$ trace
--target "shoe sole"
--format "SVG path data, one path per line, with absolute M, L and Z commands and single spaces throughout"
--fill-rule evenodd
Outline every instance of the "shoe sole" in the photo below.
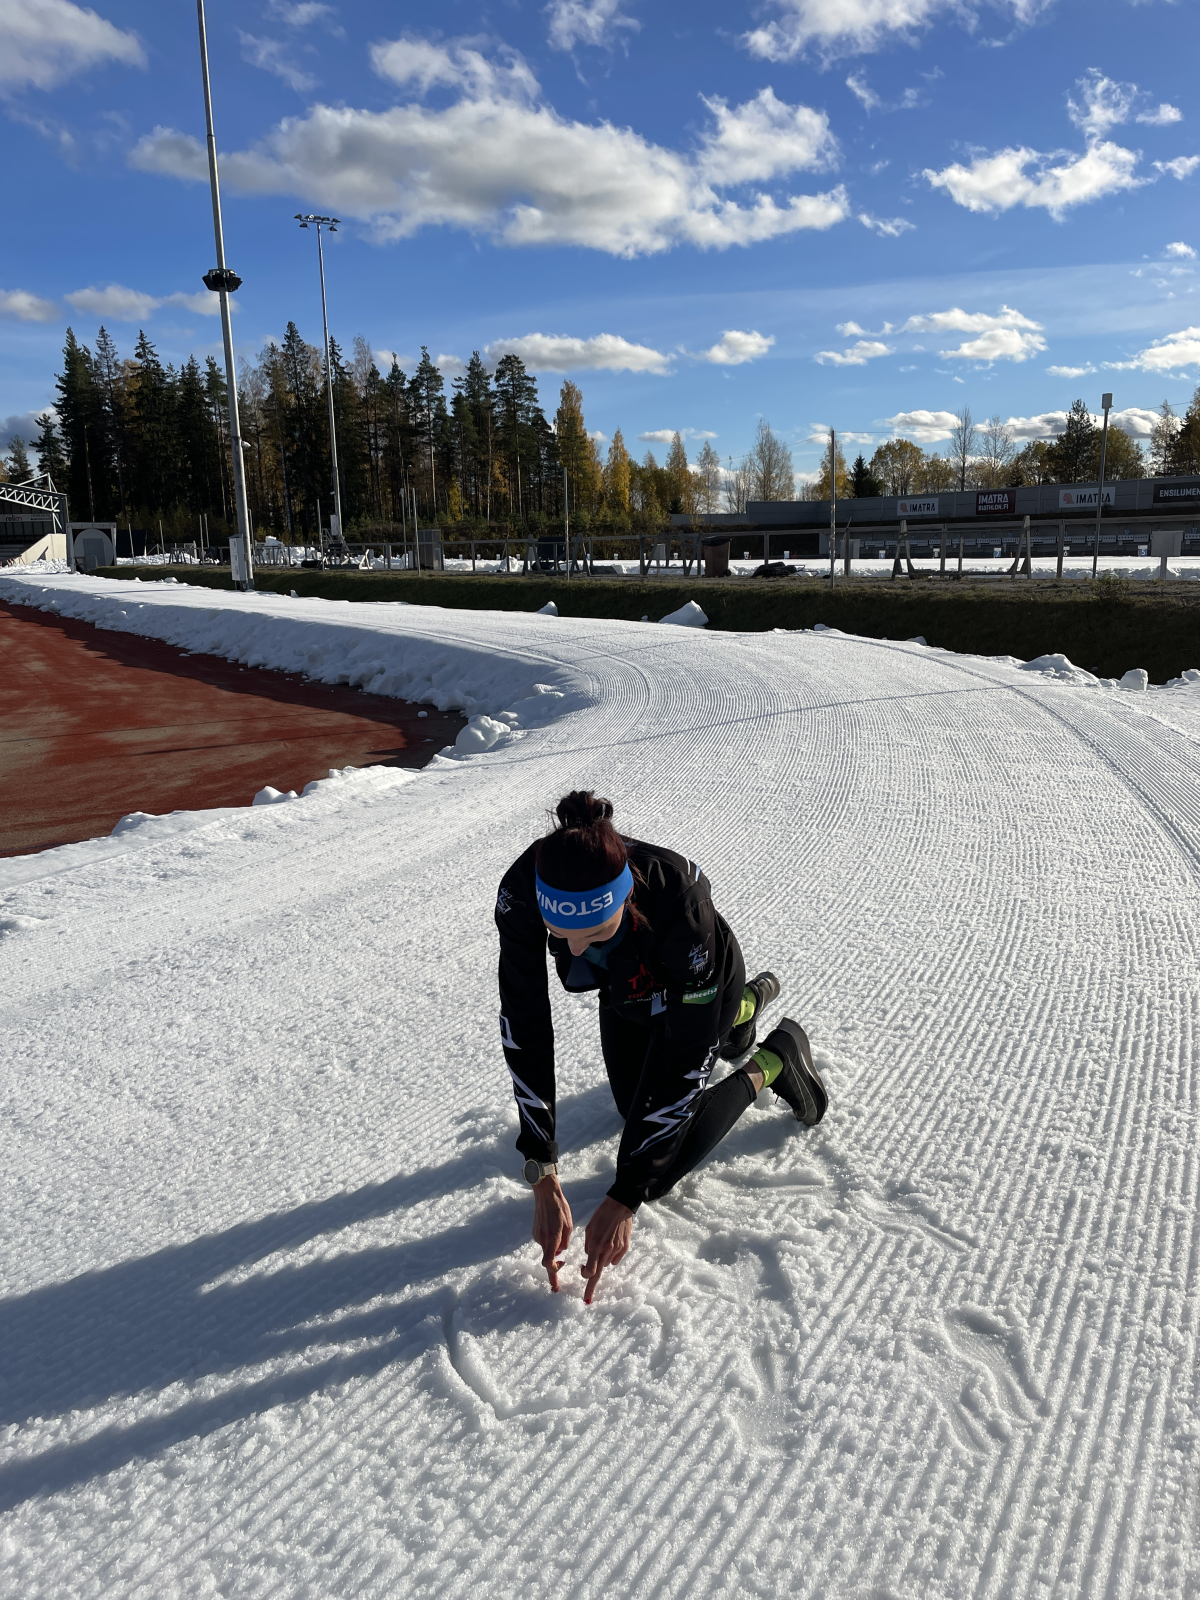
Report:
M 828 1095 L 822 1080 L 814 1064 L 808 1037 L 799 1024 L 785 1017 L 772 1032 L 785 1034 L 794 1045 L 798 1059 L 795 1071 L 804 1104 L 803 1112 L 791 1106 L 796 1117 L 810 1127 L 815 1126 L 822 1120 L 828 1105 Z

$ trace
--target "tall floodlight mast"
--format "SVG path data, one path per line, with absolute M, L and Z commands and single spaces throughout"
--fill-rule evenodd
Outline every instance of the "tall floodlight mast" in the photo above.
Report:
M 231 562 L 237 587 L 245 591 L 253 588 L 252 548 L 230 312 L 229 294 L 240 287 L 242 279 L 226 266 L 209 73 L 203 0 L 197 0 L 197 10 L 206 122 L 207 145 L 217 265 L 202 277 L 206 287 L 219 295 L 228 393 L 228 414 L 237 524 L 237 550 L 240 560 L 234 558 L 234 548 L 231 540 Z
M 335 234 L 340 219 L 312 214 L 296 214 L 295 220 L 299 222 L 301 228 L 307 228 L 311 224 L 316 227 L 317 236 L 322 307 L 330 441 L 337 538 L 344 539 L 340 485 L 337 452 L 334 398 L 326 302 L 326 295 L 321 230 L 324 225 Z

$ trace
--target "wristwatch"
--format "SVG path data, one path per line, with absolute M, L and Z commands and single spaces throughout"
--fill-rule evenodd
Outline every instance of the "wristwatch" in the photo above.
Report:
M 558 1169 L 557 1162 L 547 1163 L 541 1163 L 530 1158 L 523 1166 L 522 1175 L 530 1185 L 535 1185 L 547 1176 L 557 1175 Z

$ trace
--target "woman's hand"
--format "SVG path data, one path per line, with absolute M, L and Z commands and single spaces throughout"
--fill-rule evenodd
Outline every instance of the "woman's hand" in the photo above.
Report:
M 556 1175 L 548 1175 L 535 1185 L 533 1190 L 535 1207 L 532 1237 L 543 1250 L 542 1264 L 547 1270 L 552 1291 L 558 1292 L 558 1269 L 569 1245 L 573 1230 L 571 1212 Z
M 581 1275 L 587 1280 L 584 1299 L 586 1304 L 590 1304 L 605 1266 L 618 1264 L 627 1252 L 631 1243 L 633 1212 L 618 1201 L 606 1196 L 588 1223 L 585 1235 L 586 1262 L 581 1269 Z

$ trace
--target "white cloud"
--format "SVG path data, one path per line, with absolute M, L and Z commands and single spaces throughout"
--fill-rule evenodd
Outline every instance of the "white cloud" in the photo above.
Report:
M 883 218 L 876 218 L 868 213 L 860 213 L 857 220 L 869 229 L 876 232 L 885 237 L 900 237 L 903 233 L 914 230 L 915 225 L 906 219 L 899 217 L 889 219 Z
M 267 9 L 269 14 L 291 26 L 302 28 L 317 20 L 335 14 L 333 7 L 313 0 L 299 0 L 299 3 L 290 3 L 290 0 L 269 0 Z
M 848 75 L 846 85 L 868 112 L 883 108 L 883 102 L 879 96 L 867 83 L 864 73 L 860 72 Z
M 1131 436 L 1141 438 L 1149 438 L 1160 417 L 1157 411 L 1135 407 L 1110 412 L 1110 424 L 1118 427 Z
M 467 364 L 454 354 L 440 353 L 434 359 L 434 364 L 442 374 L 452 380 L 466 373 Z
M 945 411 L 918 410 L 899 413 L 883 420 L 894 434 L 922 445 L 936 442 L 949 437 L 957 423 L 956 414 Z
M 814 358 L 818 363 L 839 366 L 863 366 L 873 359 L 894 353 L 893 348 L 877 340 L 859 339 L 853 346 L 843 352 L 829 351 L 819 351 Z
M 1127 362 L 1105 364 L 1114 368 L 1134 368 L 1149 372 L 1170 372 L 1181 371 L 1190 366 L 1200 364 L 1200 327 L 1188 327 L 1154 342 Z
M 744 35 L 741 42 L 754 55 L 774 61 L 789 61 L 813 47 L 823 59 L 875 51 L 897 37 L 911 40 L 918 30 L 929 27 L 940 13 L 954 13 L 970 25 L 976 18 L 970 0 L 773 0 L 782 16 Z M 1042 7 L 1045 0 L 994 0 L 1000 9 L 1010 11 L 1017 22 L 1029 22 Z
M 1006 425 L 1016 440 L 1051 440 L 1061 434 L 1067 426 L 1068 412 L 1061 410 L 1028 417 L 1013 416 L 1007 419 Z M 1121 429 L 1132 437 L 1148 438 L 1158 418 L 1158 413 L 1144 408 L 1132 407 L 1110 413 L 1110 425 Z M 1092 422 L 1099 427 L 1102 421 L 1102 413 L 1090 413 Z
M 1179 108 L 1166 102 L 1134 114 L 1134 107 L 1147 96 L 1135 84 L 1117 82 L 1103 75 L 1098 69 L 1092 68 L 1077 83 L 1079 102 L 1068 97 L 1068 114 L 1072 122 L 1083 131 L 1090 142 L 1100 139 L 1113 127 L 1129 121 L 1152 126 L 1166 126 L 1182 121 L 1183 115 Z
M 540 371 L 565 372 L 584 369 L 660 373 L 666 371 L 669 360 L 667 355 L 644 345 L 634 344 L 617 335 L 603 334 L 587 339 L 536 333 L 517 338 L 499 340 L 487 346 L 487 355 L 494 359 L 508 352 L 517 354 L 526 365 Z
M 414 86 L 422 95 L 432 87 L 450 87 L 479 99 L 528 100 L 536 97 L 539 88 L 536 77 L 519 53 L 507 47 L 501 48 L 499 62 L 484 55 L 477 40 L 453 40 L 443 45 L 413 36 L 403 36 L 393 41 L 373 45 L 370 52 L 372 65 L 377 74 L 403 87 Z
M 643 432 L 637 436 L 640 441 L 650 443 L 669 444 L 673 442 L 675 430 L 669 429 L 660 429 Z
M 0 93 L 30 87 L 48 90 L 75 74 L 112 60 L 131 66 L 146 66 L 144 48 L 133 34 L 122 31 L 96 13 L 64 0 L 0 0 Z
M 952 349 L 938 351 L 939 357 L 946 359 L 964 359 L 988 363 L 1003 359 L 1021 362 L 1046 349 L 1046 341 L 1041 335 L 1008 328 L 998 328 L 989 331 Z
M 1067 411 L 1057 411 L 1029 417 L 1014 416 L 1007 419 L 1006 425 L 1015 440 L 1048 440 L 1056 437 L 1065 429 L 1068 415 Z
M 1197 254 L 1195 249 L 1182 241 L 1170 242 L 1165 248 L 1165 256 L 1183 259 L 1195 259 Z
M 56 304 L 24 290 L 17 289 L 9 291 L 0 290 L 0 315 L 14 318 L 21 321 L 47 323 L 61 319 L 61 310 Z
M 1200 165 L 1200 156 L 1190 156 L 1188 157 L 1178 157 L 1165 162 L 1155 161 L 1154 166 L 1160 173 L 1167 174 L 1181 181 L 1190 176 Z
M 945 189 L 956 203 L 974 212 L 999 212 L 1018 206 L 1044 208 L 1057 220 L 1072 206 L 1088 203 L 1110 193 L 1137 188 L 1146 181 L 1133 176 L 1140 156 L 1110 141 L 1092 145 L 1083 155 L 1044 155 L 1027 147 L 1007 148 L 992 155 L 976 157 L 968 166 L 955 162 L 940 171 L 925 169 L 923 175 L 933 186 Z
M 868 84 L 864 72 L 849 74 L 846 80 L 846 84 L 868 113 L 873 111 L 892 112 L 918 109 L 925 104 L 920 90 L 912 87 L 905 89 L 898 100 L 890 103 L 884 101 Z
M 1140 114 L 1135 118 L 1136 122 L 1153 126 L 1164 126 L 1174 124 L 1183 120 L 1183 113 L 1179 108 L 1164 102 L 1154 109 Z
M 1052 376 L 1067 378 L 1074 378 L 1093 373 L 1098 370 L 1091 364 L 1084 366 L 1062 366 L 1054 365 L 1050 366 L 1045 370 Z
M 297 92 L 304 92 L 315 86 L 317 79 L 311 74 L 305 72 L 287 58 L 284 45 L 278 40 L 250 35 L 238 29 L 243 59 L 252 65 L 275 75 Z
M 705 179 L 718 186 L 765 180 L 803 170 L 820 170 L 836 165 L 837 143 L 831 132 L 827 115 L 804 106 L 790 106 L 779 100 L 768 86 L 751 101 L 731 109 L 723 99 L 701 97 L 716 119 L 717 129 L 705 136 L 698 163 Z
M 763 356 L 775 342 L 775 336 L 764 336 L 756 330 L 741 331 L 737 330 L 725 330 L 717 343 L 702 353 L 700 358 L 714 364 L 729 366 L 743 364 Z
M 1119 83 L 1105 76 L 1097 69 L 1092 68 L 1078 82 L 1079 102 L 1069 97 L 1067 102 L 1069 119 L 1083 132 L 1090 142 L 1102 138 L 1112 127 L 1128 122 L 1139 92 L 1136 85 Z
M 965 332 L 977 334 L 976 339 L 965 341 L 957 348 L 938 351 L 942 358 L 968 359 L 987 362 L 1003 358 L 1020 362 L 1045 349 L 1045 341 L 1041 334 L 1041 325 L 1012 308 L 1002 305 L 997 314 L 983 312 L 969 313 L 957 307 L 941 312 L 913 316 L 905 323 L 902 332 Z
M 77 310 L 103 318 L 126 322 L 144 321 L 162 306 L 178 306 L 196 314 L 218 316 L 220 312 L 219 296 L 206 290 L 195 293 L 178 292 L 164 297 L 158 297 L 117 284 L 111 284 L 104 288 L 92 287 L 66 294 L 64 298 Z M 231 308 L 236 309 L 236 300 L 230 299 Z
M 287 194 L 373 223 L 380 238 L 409 237 L 425 226 L 453 225 L 514 246 L 575 245 L 629 258 L 689 243 L 705 249 L 745 245 L 809 229 L 826 230 L 852 214 L 844 188 L 778 199 L 762 191 L 737 202 L 716 191 L 745 172 L 774 173 L 793 169 L 799 160 L 824 160 L 833 147 L 821 115 L 785 106 L 766 90 L 745 106 L 719 109 L 718 126 L 691 155 L 655 145 L 630 129 L 569 121 L 531 97 L 538 85 L 521 59 L 510 54 L 499 67 L 465 44 L 437 45 L 403 39 L 373 49 L 376 70 L 400 83 L 426 88 L 438 83 L 459 89 L 457 102 L 440 110 L 409 103 L 378 112 L 317 104 L 306 116 L 284 119 L 257 147 L 223 157 L 222 172 L 227 185 L 248 194 Z M 160 126 L 138 143 L 128 159 L 136 168 L 199 181 L 207 175 L 203 145 L 190 136 Z M 754 127 L 775 129 L 781 150 L 754 154 L 745 148 L 746 133 Z
M 613 30 L 640 31 L 640 21 L 621 13 L 621 0 L 553 0 L 544 8 L 550 19 L 548 38 L 552 49 L 569 52 L 578 44 L 611 49 L 619 37 Z

